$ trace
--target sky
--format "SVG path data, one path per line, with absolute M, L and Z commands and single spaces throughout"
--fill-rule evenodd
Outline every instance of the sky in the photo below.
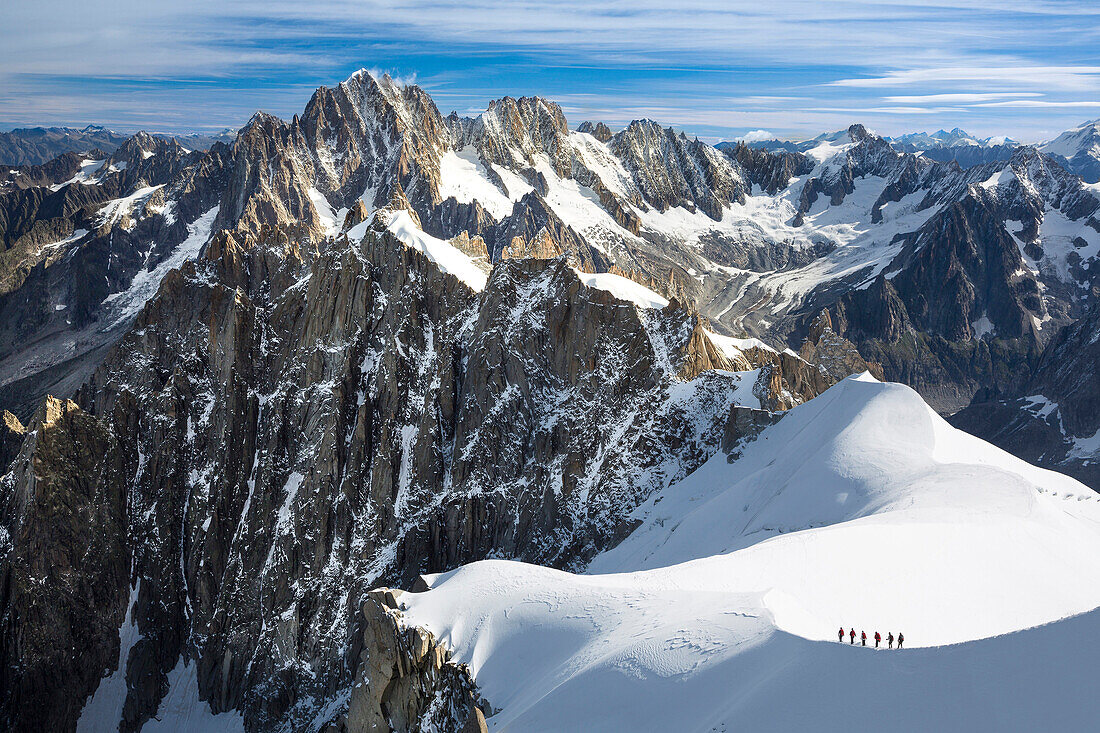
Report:
M 1026 142 L 1043 140 L 1100 114 L 1100 3 L 1095 0 L 883 0 L 879 1 L 605 0 L 474 0 L 465 3 L 331 0 L 0 0 L 0 130 L 18 126 L 104 124 L 120 131 L 186 132 L 237 129 L 258 109 L 286 118 L 302 110 L 315 88 L 338 83 L 360 67 L 386 72 L 424 87 L 443 113 L 478 114 L 493 98 L 536 94 L 560 103 L 573 126 L 586 119 L 602 120 L 615 129 L 634 119 L 651 118 L 712 141 L 748 137 L 809 137 L 859 122 L 882 135 L 959 126 L 978 136 L 1008 135 Z

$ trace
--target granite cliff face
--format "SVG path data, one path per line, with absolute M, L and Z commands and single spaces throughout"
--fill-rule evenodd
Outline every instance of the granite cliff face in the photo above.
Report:
M 342 236 L 321 247 L 309 260 L 226 231 L 213 238 L 202 258 L 171 274 L 67 410 L 83 417 L 72 442 L 99 440 L 98 463 L 61 466 L 111 520 L 101 534 L 108 547 L 83 572 L 108 574 L 112 581 L 95 583 L 109 598 L 57 600 L 53 617 L 96 615 L 105 637 L 69 684 L 38 689 L 39 699 L 11 695 L 2 703 L 6 721 L 23 726 L 47 704 L 63 729 L 74 724 L 98 677 L 112 670 L 121 618 L 133 620 L 141 639 L 126 652 L 121 730 L 135 730 L 156 713 L 177 668 L 194 665 L 200 695 L 215 712 L 241 710 L 250 729 L 308 729 L 338 712 L 355 676 L 350 661 L 358 602 L 378 582 L 411 583 L 418 575 L 493 555 L 573 568 L 630 531 L 629 512 L 656 488 L 684 475 L 716 451 L 736 405 L 784 407 L 813 396 L 826 382 L 802 360 L 765 355 L 758 371 L 730 371 L 753 363 L 750 353 L 731 356 L 711 343 L 696 315 L 674 306 L 649 311 L 585 285 L 563 258 L 504 260 L 479 293 L 388 233 L 367 229 L 361 241 Z M 22 555 L 36 556 L 26 536 L 50 515 L 48 508 L 23 501 L 35 482 L 18 464 L 6 480 L 4 525 L 11 537 L 5 571 L 17 575 Z M 15 594 L 5 602 L 5 660 L 44 678 L 53 661 L 21 644 L 36 598 Z M 52 648 L 60 641 L 42 630 Z
M 1042 352 L 1030 377 L 1001 392 L 990 390 L 981 394 L 970 406 L 951 417 L 952 423 L 1038 465 L 1069 474 L 1093 487 L 1100 486 L 1100 442 L 1096 439 L 1100 428 L 1100 333 L 1100 311 L 1095 302 L 1082 318 L 1061 330 Z

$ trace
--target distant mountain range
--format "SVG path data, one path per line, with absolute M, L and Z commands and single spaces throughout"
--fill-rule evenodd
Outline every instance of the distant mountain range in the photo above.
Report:
M 919 154 L 940 162 L 954 161 L 965 168 L 1010 159 L 1014 151 L 1021 143 L 1007 136 L 977 137 L 957 127 L 949 131 L 941 129 L 933 133 L 919 132 L 884 138 L 892 147 L 900 152 Z M 1095 120 L 1063 133 L 1054 139 L 1037 145 L 1038 149 L 1056 159 L 1068 170 L 1077 174 L 1087 183 L 1100 183 L 1100 120 Z M 799 140 L 772 139 L 746 142 L 748 146 L 774 152 L 804 152 L 827 142 L 843 139 L 844 131 L 821 134 L 813 139 Z M 719 149 L 734 148 L 739 143 L 735 141 L 718 143 Z
M 96 125 L 89 125 L 83 128 L 55 127 L 18 128 L 0 134 L 0 165 L 14 166 L 42 164 L 67 152 L 83 153 L 97 150 L 111 154 L 130 136 Z M 228 129 L 218 133 L 196 133 L 177 135 L 154 133 L 154 137 L 177 140 L 186 148 L 194 150 L 206 150 L 216 141 L 231 142 L 237 131 Z
M 896 148 L 904 152 L 916 152 L 947 147 L 1014 147 L 1020 144 L 1016 141 L 1005 136 L 978 138 L 959 128 L 955 128 L 950 131 L 940 130 L 934 133 L 919 132 L 907 134 L 892 138 L 886 138 Z

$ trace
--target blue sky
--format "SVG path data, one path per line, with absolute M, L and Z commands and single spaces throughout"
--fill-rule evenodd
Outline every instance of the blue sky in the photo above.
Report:
M 103 123 L 120 130 L 189 131 L 240 127 L 257 108 L 288 118 L 302 109 L 315 87 L 335 84 L 363 66 L 416 81 L 432 94 L 443 113 L 477 114 L 492 98 L 538 94 L 560 102 L 572 124 L 599 118 L 614 127 L 644 116 L 712 140 L 729 139 L 760 129 L 782 136 L 808 136 L 860 122 L 882 134 L 960 126 L 979 136 L 1005 134 L 1028 141 L 1047 138 L 1086 119 L 1100 117 L 1100 1 L 972 2 L 968 0 L 718 2 L 711 0 L 648 1 L 540 0 L 449 2 L 366 2 L 359 0 L 163 0 L 5 0 L 0 3 L 0 126 Z

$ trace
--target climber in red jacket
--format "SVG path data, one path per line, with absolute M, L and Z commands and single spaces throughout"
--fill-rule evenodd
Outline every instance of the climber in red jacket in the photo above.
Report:
M 845 633 L 843 627 L 840 627 L 838 634 L 838 641 L 842 643 Z
M 865 632 L 866 631 L 861 631 L 861 644 L 862 646 L 866 646 L 867 636 Z
M 878 648 L 880 644 L 881 638 L 881 637 L 880 633 L 876 631 L 874 635 L 875 644 L 875 648 Z
M 854 644 L 854 641 L 856 633 L 853 627 L 850 631 L 850 644 Z

